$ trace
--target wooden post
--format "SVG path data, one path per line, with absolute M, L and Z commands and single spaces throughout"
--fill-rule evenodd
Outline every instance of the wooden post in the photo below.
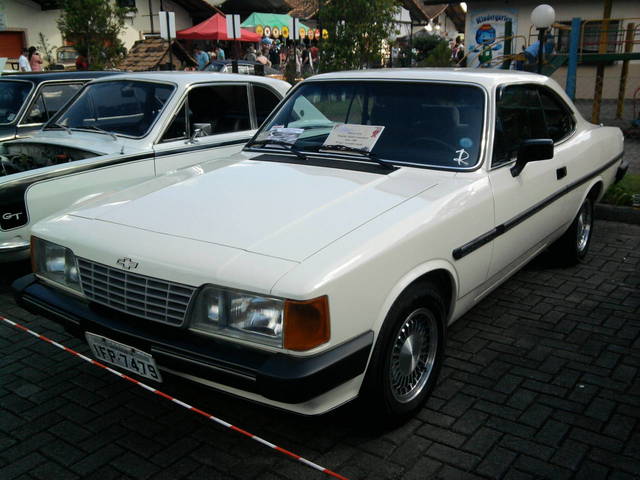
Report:
M 591 123 L 599 123 L 603 86 L 605 65 L 601 62 L 597 66 L 595 89 Z M 606 53 L 607 49 L 608 34 L 609 20 L 611 16 L 612 4 L 612 0 L 604 0 L 604 9 L 603 20 L 600 33 L 599 44 L 599 53 L 602 54 Z
M 620 81 L 616 112 L 616 119 L 621 119 L 624 109 L 624 101 L 629 65 L 629 60 L 624 60 L 623 62 Z M 625 53 L 630 53 L 633 49 L 633 40 L 635 27 L 635 23 L 628 23 L 625 41 Z
M 511 62 L 512 46 L 513 36 L 512 29 L 512 22 L 510 21 L 505 22 L 504 37 L 504 52 L 505 62 L 504 60 L 500 68 L 508 70 L 510 67 Z M 445 18 L 446 21 L 446 15 Z

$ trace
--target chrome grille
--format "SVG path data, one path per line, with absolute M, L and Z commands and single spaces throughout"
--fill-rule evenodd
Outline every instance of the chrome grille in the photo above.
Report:
M 135 316 L 180 327 L 184 321 L 189 302 L 195 290 L 193 287 L 148 277 L 78 258 L 81 285 L 85 295 L 92 301 Z

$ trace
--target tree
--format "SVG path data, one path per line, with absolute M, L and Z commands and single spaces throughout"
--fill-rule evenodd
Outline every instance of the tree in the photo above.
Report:
M 452 65 L 451 50 L 447 42 L 444 41 L 439 43 L 436 47 L 430 50 L 430 52 L 426 58 L 418 64 L 421 67 L 449 67 Z
M 346 70 L 380 66 L 382 59 L 382 44 L 390 35 L 394 31 L 395 25 L 394 17 L 399 10 L 396 0 L 319 0 L 318 15 L 321 26 L 329 31 L 329 39 L 322 40 L 321 71 L 327 71 Z
M 57 47 L 50 45 L 48 41 L 46 36 L 41 32 L 39 34 L 39 46 L 44 58 L 47 63 L 47 67 L 45 69 L 51 68 L 54 64 L 56 59 L 54 53 L 54 52 Z
M 422 30 L 421 32 L 414 34 L 412 43 L 414 48 L 418 51 L 416 61 L 420 62 L 427 58 L 435 48 L 443 44 L 448 47 L 448 42 L 437 35 Z
M 124 27 L 126 14 L 133 9 L 120 7 L 107 0 L 62 0 L 62 11 L 61 16 L 57 21 L 58 27 L 64 38 L 73 42 L 76 49 L 86 57 L 91 69 L 100 69 L 113 66 L 120 62 L 126 53 L 124 46 L 119 36 Z

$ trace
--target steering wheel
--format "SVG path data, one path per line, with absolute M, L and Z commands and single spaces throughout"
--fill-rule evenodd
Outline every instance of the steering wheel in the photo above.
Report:
M 442 140 L 435 137 L 423 136 L 419 136 L 421 137 L 416 137 L 410 140 L 407 145 L 412 146 L 424 143 L 424 144 L 431 143 L 438 145 L 440 147 L 445 149 L 453 155 L 455 155 L 456 151 L 455 147 L 454 147 Z
M 443 154 L 439 159 L 438 157 L 436 163 L 445 166 L 451 165 L 455 163 L 458 156 L 459 150 L 454 146 L 438 138 L 426 136 L 421 136 L 409 140 L 407 146 L 415 146 L 421 144 L 425 149 L 430 144 L 436 147 L 436 152 Z

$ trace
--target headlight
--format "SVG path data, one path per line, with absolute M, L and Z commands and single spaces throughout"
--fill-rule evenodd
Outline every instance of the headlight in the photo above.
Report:
M 200 291 L 194 307 L 191 327 L 202 331 L 215 333 L 280 347 L 282 346 L 283 306 L 284 300 L 268 297 L 256 296 L 236 291 L 207 286 Z
M 32 237 L 31 242 L 31 251 L 33 272 L 41 277 L 52 281 L 79 292 L 81 291 L 77 261 L 75 256 L 71 250 L 62 246 L 36 237 Z
M 238 291 L 211 286 L 205 286 L 199 293 L 192 311 L 191 328 L 204 332 L 214 333 L 292 350 L 308 350 L 327 342 L 330 337 L 330 329 L 328 300 L 325 296 L 306 301 L 296 301 L 253 295 Z

